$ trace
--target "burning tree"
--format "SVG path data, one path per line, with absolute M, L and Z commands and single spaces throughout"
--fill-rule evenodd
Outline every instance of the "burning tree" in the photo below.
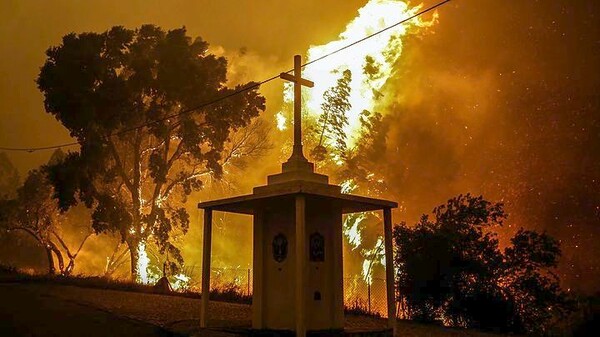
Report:
M 80 152 L 69 153 L 64 163 L 52 167 L 51 174 L 61 209 L 65 210 L 77 203 L 77 197 L 93 210 L 93 227 L 96 232 L 115 232 L 127 245 L 131 261 L 131 274 L 134 281 L 147 282 L 146 267 L 147 260 L 146 244 L 155 243 L 161 252 L 182 263 L 181 253 L 171 240 L 174 232 L 187 233 L 190 217 L 182 204 L 192 192 L 202 187 L 204 176 L 218 177 L 222 176 L 223 154 L 231 131 L 244 127 L 264 108 L 264 99 L 254 88 L 232 95 L 236 91 L 244 89 L 244 84 L 231 89 L 226 86 L 227 61 L 208 53 L 208 44 L 200 38 L 191 39 L 184 28 L 166 32 L 151 24 L 133 30 L 115 27 L 104 33 L 69 34 L 64 37 L 61 45 L 49 49 L 37 82 L 45 97 L 45 109 L 57 118 L 81 144 Z M 229 97 L 209 105 L 204 104 L 224 95 Z
M 349 86 L 352 76 L 352 71 L 345 69 L 335 85 L 324 92 L 324 101 L 321 105 L 323 112 L 320 116 L 318 121 L 322 128 L 320 132 L 318 144 L 310 153 L 316 160 L 320 161 L 326 158 L 325 154 L 327 153 L 326 148 L 323 144 L 324 138 L 336 150 L 335 156 L 339 158 L 343 158 L 347 149 L 346 140 L 347 136 L 344 129 L 348 124 L 347 112 L 352 108 L 349 99 L 351 90 Z

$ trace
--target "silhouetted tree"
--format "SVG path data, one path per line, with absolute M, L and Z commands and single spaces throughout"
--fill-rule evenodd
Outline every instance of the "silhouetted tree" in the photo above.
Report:
M 68 154 L 65 161 L 51 169 L 51 177 L 55 185 L 61 209 L 65 210 L 77 203 L 76 194 L 93 212 L 93 226 L 95 232 L 118 232 L 130 251 L 132 280 L 140 281 L 139 258 L 149 240 L 158 245 L 161 252 L 182 263 L 181 253 L 172 243 L 172 232 L 188 232 L 189 215 L 181 203 L 191 192 L 202 188 L 202 178 L 209 175 L 219 178 L 222 174 L 223 154 L 230 132 L 245 126 L 264 108 L 264 99 L 254 88 L 209 105 L 202 104 L 244 88 L 243 84 L 232 89 L 225 86 L 227 61 L 208 53 L 208 44 L 200 38 L 191 39 L 184 28 L 166 32 L 154 25 L 144 25 L 134 31 L 117 26 L 104 33 L 69 34 L 64 37 L 60 46 L 50 48 L 37 81 L 40 90 L 44 93 L 46 110 L 57 118 L 81 144 L 80 152 Z M 186 111 L 201 105 L 199 109 L 191 113 Z
M 348 114 L 352 108 L 350 100 L 352 75 L 351 70 L 343 70 L 335 85 L 324 91 L 321 107 L 322 112 L 317 121 L 309 119 L 306 122 L 308 130 L 304 144 L 311 148 L 310 157 L 318 163 L 319 169 L 335 177 L 339 182 L 351 183 L 354 189 L 375 197 L 387 189 L 382 174 L 386 165 L 382 165 L 381 156 L 385 153 L 387 145 L 386 140 L 389 129 L 389 125 L 384 120 L 384 116 L 378 112 L 362 111 L 359 116 L 359 127 L 353 135 L 348 134 L 347 128 L 349 124 Z M 373 64 L 364 68 L 365 74 L 371 76 L 375 70 Z M 352 146 L 348 145 L 352 136 Z M 368 58 L 367 63 L 375 61 Z
M 344 129 L 348 124 L 348 118 L 347 113 L 351 108 L 351 104 L 349 100 L 351 91 L 350 84 L 352 77 L 351 70 L 344 70 L 336 85 L 326 90 L 323 96 L 323 103 L 320 105 L 323 111 L 319 118 L 318 123 L 320 127 L 318 139 L 318 145 L 312 150 L 311 154 L 316 160 L 320 161 L 324 160 L 327 152 L 327 148 L 323 145 L 326 140 L 334 150 L 337 157 L 344 157 L 347 147 L 346 141 L 347 137 L 346 133 Z
M 541 233 L 520 229 L 511 240 L 512 246 L 505 248 L 505 270 L 499 282 L 508 290 L 515 302 L 519 315 L 520 323 L 526 331 L 544 332 L 547 327 L 545 322 L 550 322 L 554 319 L 563 317 L 571 310 L 571 304 L 560 288 L 558 276 L 552 270 L 557 267 L 561 252 L 559 242 L 545 233 Z
M 381 196 L 387 189 L 387 185 L 383 179 L 386 168 L 382 163 L 381 157 L 385 152 L 387 147 L 386 140 L 387 134 L 389 130 L 389 125 L 384 122 L 384 118 L 379 112 L 371 112 L 364 110 L 359 116 L 360 126 L 357 140 L 355 146 L 348 150 L 342 161 L 342 165 L 337 165 L 337 170 L 336 175 L 340 181 L 352 181 L 361 192 L 372 196 Z
M 58 266 L 58 272 L 63 275 L 70 275 L 75 267 L 75 261 L 84 244 L 91 233 L 88 226 L 78 226 L 84 228 L 82 233 L 78 233 L 83 237 L 75 249 L 69 246 L 64 238 L 63 227 L 67 217 L 59 212 L 57 200 L 53 197 L 53 187 L 47 179 L 46 174 L 43 170 L 33 170 L 29 174 L 23 185 L 19 188 L 15 199 L 5 200 L 0 201 L 0 229 L 5 232 L 22 232 L 27 234 L 35 240 L 46 252 L 48 263 L 48 274 L 55 274 Z
M 517 333 L 538 331 L 545 329 L 552 318 L 566 312 L 569 306 L 565 293 L 559 287 L 558 279 L 551 269 L 556 266 L 560 251 L 558 242 L 546 234 L 520 230 L 511 240 L 512 244 L 503 253 L 498 246 L 498 241 L 492 227 L 501 226 L 506 217 L 501 203 L 489 203 L 480 196 L 476 197 L 466 194 L 450 199 L 447 204 L 434 208 L 432 220 L 425 214 L 413 229 L 404 223 L 394 227 L 394 240 L 397 250 L 395 258 L 399 298 L 404 315 L 409 318 L 426 321 L 444 320 L 446 324 Z

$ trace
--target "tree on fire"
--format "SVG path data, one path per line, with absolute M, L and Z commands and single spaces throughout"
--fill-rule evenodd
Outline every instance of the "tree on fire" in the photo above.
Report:
M 359 115 L 359 128 L 354 135 L 348 134 L 347 129 L 349 122 L 348 114 L 352 107 L 350 100 L 352 75 L 351 70 L 343 70 L 335 85 L 327 89 L 323 95 L 323 101 L 321 105 L 322 113 L 317 120 L 308 119 L 306 122 L 308 131 L 304 140 L 307 147 L 312 149 L 309 156 L 318 164 L 320 170 L 327 173 L 342 185 L 344 192 L 359 192 L 372 196 L 381 196 L 387 189 L 387 185 L 383 179 L 384 173 L 387 169 L 386 165 L 381 160 L 381 154 L 386 152 L 386 139 L 389 127 L 381 113 L 364 110 Z M 363 277 L 370 279 L 374 265 L 380 261 L 383 254 L 382 244 L 383 238 L 378 234 L 373 242 L 363 242 L 351 233 L 361 232 L 368 227 L 367 223 L 380 221 L 376 214 L 370 212 L 361 214 L 351 214 L 345 218 L 343 226 L 345 235 L 353 251 L 361 245 L 357 251 L 369 266 L 362 269 Z M 373 67 L 365 67 L 364 72 L 371 76 L 375 73 Z M 366 59 L 367 64 L 373 63 L 373 59 Z M 369 250 L 366 246 L 373 244 Z
M 426 321 L 444 320 L 451 325 L 519 333 L 544 331 L 554 319 L 567 312 L 570 306 L 567 296 L 560 288 L 558 278 L 552 270 L 557 264 L 560 253 L 559 243 L 549 235 L 521 229 L 511 240 L 512 244 L 503 251 L 499 250 L 497 236 L 490 229 L 495 226 L 501 226 L 506 217 L 502 204 L 489 202 L 484 199 L 466 194 L 450 199 L 447 204 L 435 207 L 432 220 L 425 214 L 413 229 L 404 223 L 394 227 L 394 242 L 397 250 L 395 258 L 399 298 L 402 314 L 408 318 Z
M 317 121 L 307 120 L 309 130 L 305 142 L 311 150 L 310 155 L 312 159 L 319 163 L 321 169 L 333 175 L 340 181 L 353 181 L 355 185 L 362 187 L 368 186 L 368 191 L 362 191 L 374 196 L 380 194 L 385 188 L 385 184 L 375 172 L 380 172 L 383 168 L 376 164 L 386 149 L 386 139 L 389 127 L 384 121 L 384 117 L 379 112 L 362 111 L 359 116 L 360 126 L 356 137 L 354 146 L 348 146 L 349 136 L 345 129 L 349 123 L 347 114 L 352 107 L 350 101 L 352 74 L 350 70 L 344 70 L 334 86 L 325 91 L 321 107 L 323 111 Z M 370 68 L 366 67 L 365 72 Z
M 22 186 L 18 188 L 16 199 L 0 200 L 0 231 L 4 234 L 15 232 L 25 233 L 35 241 L 46 252 L 49 274 L 54 274 L 58 271 L 62 275 L 71 275 L 75 266 L 75 261 L 84 244 L 92 233 L 89 228 L 89 224 L 77 224 L 77 241 L 76 248 L 71 247 L 64 236 L 64 225 L 68 221 L 67 216 L 59 211 L 57 202 L 53 195 L 53 188 L 48 180 L 46 171 L 42 168 L 30 172 Z
M 118 232 L 130 251 L 132 279 L 140 281 L 139 258 L 149 241 L 157 244 L 161 252 L 182 263 L 181 254 L 172 241 L 172 234 L 188 232 L 189 216 L 182 203 L 192 192 L 202 187 L 202 178 L 208 176 L 221 177 L 223 164 L 222 153 L 231 131 L 245 126 L 264 109 L 264 99 L 254 88 L 186 114 L 187 110 L 242 89 L 243 85 L 232 88 L 226 86 L 227 61 L 208 53 L 208 44 L 200 38 L 191 39 L 184 28 L 166 32 L 152 24 L 132 30 L 116 26 L 104 33 L 69 34 L 64 37 L 61 45 L 49 49 L 37 82 L 45 97 L 45 109 L 57 118 L 81 144 L 80 152 L 68 154 L 65 162 L 52 168 L 51 173 L 61 209 L 65 210 L 77 203 L 77 197 L 93 210 L 93 227 L 96 232 Z
M 352 77 L 351 70 L 344 70 L 336 85 L 326 90 L 323 96 L 324 101 L 321 106 L 323 112 L 319 118 L 318 123 L 321 128 L 319 132 L 318 140 L 318 144 L 311 152 L 312 157 L 319 161 L 325 160 L 327 151 L 323 144 L 324 137 L 329 139 L 335 152 L 338 157 L 344 157 L 347 148 L 346 139 L 347 138 L 344 129 L 348 124 L 347 112 L 352 108 L 349 99 L 351 88 L 349 87 Z

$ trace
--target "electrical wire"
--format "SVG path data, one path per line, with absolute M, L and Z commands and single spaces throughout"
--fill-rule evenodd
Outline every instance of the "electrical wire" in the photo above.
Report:
M 120 135 L 147 127 L 154 124 L 162 122 L 169 119 L 193 112 L 227 99 L 231 97 L 259 87 L 280 77 L 281 75 L 277 74 L 259 82 L 254 82 L 230 93 L 208 101 L 198 105 L 164 117 L 145 123 L 141 125 L 125 129 L 106 136 L 108 138 Z M 364 41 L 418 17 L 437 8 L 443 6 L 452 0 L 445 0 L 416 13 L 400 21 L 374 33 L 353 42 L 301 65 L 301 69 L 310 65 L 356 45 Z M 42 147 L 0 147 L 0 150 L 7 151 L 30 152 L 48 150 L 81 145 L 81 141 L 72 142 Z M 291 73 L 294 69 L 290 69 L 284 73 Z

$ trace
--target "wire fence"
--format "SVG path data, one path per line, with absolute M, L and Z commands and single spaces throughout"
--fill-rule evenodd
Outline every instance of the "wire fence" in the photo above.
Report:
M 379 278 L 372 278 L 371 283 L 367 283 L 361 276 L 344 278 L 344 304 L 347 309 L 352 312 L 372 314 L 384 316 L 387 315 L 387 307 L 386 284 L 385 279 Z
M 211 268 L 211 288 L 220 289 L 232 289 L 243 295 L 252 296 L 252 269 L 244 268 Z
M 362 276 L 355 276 L 343 278 L 344 296 L 344 304 L 347 310 L 351 312 L 371 314 L 385 316 L 387 312 L 386 281 L 382 278 L 372 278 L 371 283 L 367 283 Z M 244 268 L 211 268 L 211 288 L 222 290 L 233 290 L 242 295 L 252 296 L 252 269 Z M 191 279 L 201 280 L 200 268 L 190 271 L 195 275 Z M 198 281 L 190 287 L 199 291 L 200 285 Z
M 211 268 L 210 285 L 211 289 L 218 290 L 224 290 L 233 291 L 241 295 L 252 296 L 252 269 L 235 267 L 216 267 Z M 197 292 L 201 292 L 201 281 L 202 277 L 201 272 L 201 268 L 196 266 L 192 266 L 184 268 L 183 273 L 187 278 L 187 283 L 182 290 L 188 290 Z

